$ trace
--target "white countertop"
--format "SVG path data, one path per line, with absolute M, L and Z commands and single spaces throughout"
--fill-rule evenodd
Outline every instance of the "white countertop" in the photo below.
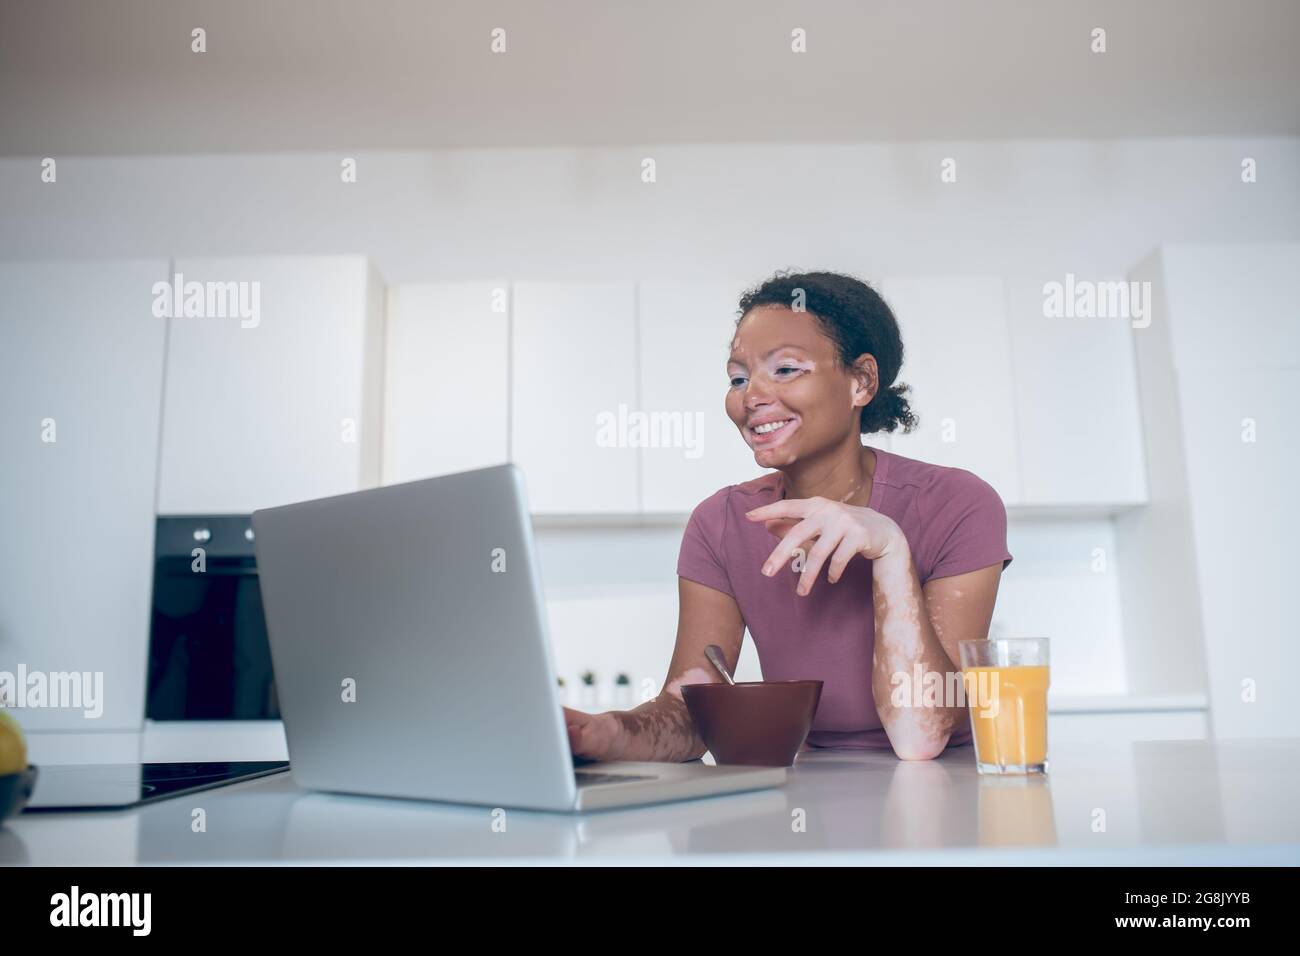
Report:
M 888 752 L 823 751 L 801 754 L 784 788 L 637 808 L 573 815 L 507 810 L 504 833 L 494 830 L 492 808 L 314 793 L 298 788 L 286 773 L 125 811 L 19 815 L 0 829 L 0 864 L 74 865 L 275 863 L 700 863 L 1019 864 L 1088 863 L 1132 865 L 1300 864 L 1300 738 L 1279 739 L 1064 743 L 1054 746 L 1046 778 L 980 776 L 969 746 L 930 762 L 901 762 Z M 191 831 L 192 811 L 199 806 L 206 812 L 207 832 Z

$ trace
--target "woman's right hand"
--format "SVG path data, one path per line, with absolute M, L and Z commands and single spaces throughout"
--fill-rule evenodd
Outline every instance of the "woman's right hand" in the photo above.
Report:
M 564 715 L 571 749 L 574 755 L 597 761 L 610 761 L 620 759 L 623 741 L 623 728 L 611 713 L 590 714 L 563 706 Z

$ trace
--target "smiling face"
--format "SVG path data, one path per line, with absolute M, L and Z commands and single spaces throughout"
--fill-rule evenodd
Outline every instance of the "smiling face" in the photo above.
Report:
M 845 445 L 849 440 L 860 445 L 860 410 L 874 396 L 875 360 L 867 355 L 858 363 L 864 370 L 860 375 L 852 374 L 839 362 L 835 344 L 812 315 L 776 305 L 762 305 L 749 310 L 738 326 L 727 368 L 729 387 L 726 399 L 727 412 L 754 453 L 758 466 L 776 469 Z

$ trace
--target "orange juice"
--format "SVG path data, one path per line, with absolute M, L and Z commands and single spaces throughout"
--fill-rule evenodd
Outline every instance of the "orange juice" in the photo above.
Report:
M 970 667 L 963 670 L 966 694 L 970 712 L 977 760 L 982 764 L 1023 768 L 1045 764 L 1047 757 L 1047 693 L 1049 685 L 1049 667 L 1045 665 L 1027 666 L 988 666 Z

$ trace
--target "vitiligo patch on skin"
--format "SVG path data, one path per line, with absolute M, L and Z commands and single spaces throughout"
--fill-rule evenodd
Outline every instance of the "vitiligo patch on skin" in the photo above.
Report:
M 695 754 L 699 747 L 699 738 L 684 702 L 670 695 L 667 699 L 656 699 L 654 708 L 626 711 L 612 711 L 614 716 L 632 741 L 659 760 L 685 759 Z
M 955 725 L 954 707 L 895 708 L 892 700 L 893 674 L 911 672 L 923 647 L 924 625 L 932 616 L 910 566 L 905 577 L 892 576 L 886 583 L 873 576 L 873 597 L 875 624 L 875 641 L 873 653 L 873 694 L 881 721 L 896 749 L 914 744 L 923 746 L 937 742 L 945 745 Z M 921 658 L 923 668 L 942 672 L 948 665 L 933 667 L 931 662 Z M 935 630 L 935 639 L 940 640 L 939 631 Z M 906 709 L 906 716 L 898 711 Z M 906 740 L 897 738 L 905 734 Z
M 612 711 L 613 715 L 631 740 L 639 747 L 644 747 L 654 756 L 643 759 L 671 760 L 692 757 L 703 745 L 682 696 L 680 688 L 684 684 L 713 683 L 711 672 L 694 666 L 669 682 L 663 693 L 640 708 L 630 711 Z
M 670 681 L 665 690 L 680 700 L 684 700 L 680 689 L 683 684 L 710 683 L 717 682 L 714 674 L 708 670 L 698 667 L 693 667 L 687 669 L 682 675 Z
M 862 488 L 865 482 L 859 482 L 852 487 L 852 488 L 837 500 L 841 503 L 845 503 L 855 496 Z

